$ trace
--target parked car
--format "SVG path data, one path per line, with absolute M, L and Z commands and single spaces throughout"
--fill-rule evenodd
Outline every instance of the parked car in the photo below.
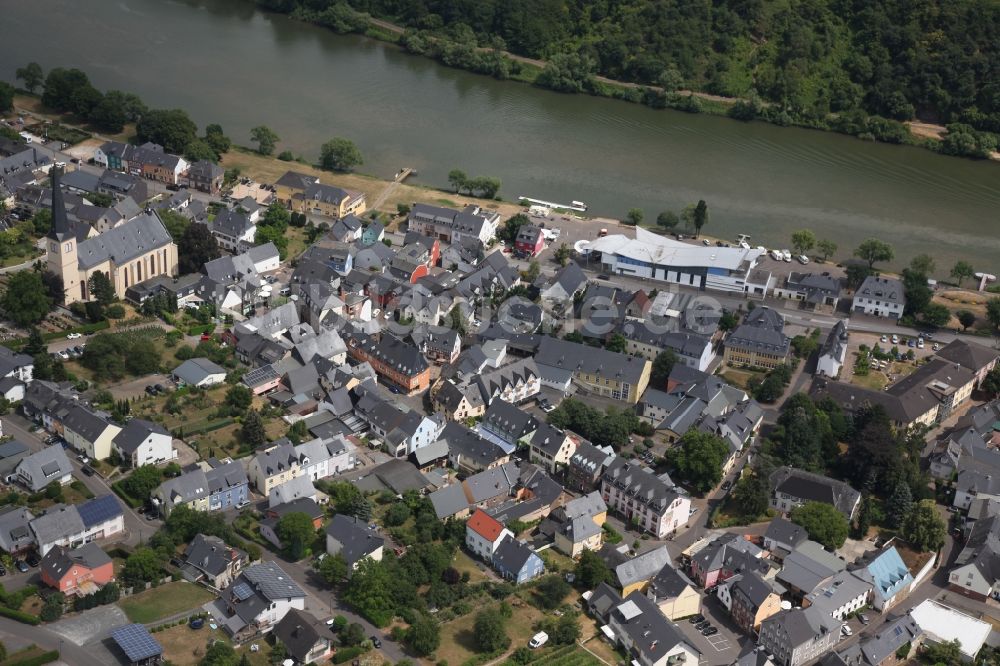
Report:
M 33 552 L 28 555 L 25 560 L 27 564 L 31 567 L 38 567 L 41 558 L 37 554 Z
M 82 473 L 87 476 L 92 476 L 95 474 L 95 470 L 91 467 L 88 465 L 84 465 L 81 469 Z
M 859 621 L 866 626 L 869 622 L 869 617 L 865 614 L 859 614 L 858 617 Z
M 145 391 L 148 395 L 152 396 L 156 396 L 157 395 L 157 391 L 155 385 L 149 385 L 145 387 Z
M 792 256 L 790 250 L 786 249 L 781 250 L 782 254 L 783 261 L 787 262 L 791 262 L 792 260 Z
M 797 260 L 800 264 L 805 265 L 809 264 L 810 262 L 809 258 L 805 255 L 798 255 Z
M 917 339 L 917 348 L 922 349 L 925 347 L 925 343 L 923 338 L 922 337 Z
M 16 560 L 15 565 L 19 572 L 24 573 L 28 572 L 30 569 L 26 562 L 22 560 Z
M 879 342 L 886 343 L 888 342 L 888 336 L 884 335 L 882 335 Z
M 845 624 L 843 624 L 841 629 L 841 633 L 845 636 L 850 636 L 854 633 L 853 632 L 849 625 Z
M 373 635 L 371 638 L 372 645 L 377 649 L 379 649 L 382 647 L 382 643 L 378 636 Z
M 200 337 L 201 342 L 202 341 L 209 341 L 213 338 L 212 337 L 211 335 L 207 333 L 203 333 Z
M 80 453 L 77 457 L 78 457 L 78 459 L 81 463 L 85 464 L 89 463 L 89 459 L 87 455 L 82 453 Z
M 707 627 L 711 626 L 711 622 L 708 620 L 703 620 L 703 621 L 696 623 L 695 626 L 696 629 L 701 630 L 705 629 Z
M 892 335 L 892 342 L 895 346 L 895 344 L 899 344 L 900 340 L 899 336 L 897 334 L 893 334 L 895 335 Z
M 708 626 L 702 630 L 702 635 L 707 637 L 715 635 L 719 632 L 718 628 L 713 626 Z
M 694 624 L 696 624 L 705 620 L 704 616 L 700 614 L 698 614 L 693 616 L 688 619 L 689 623 Z
M 71 340 L 78 339 L 83 336 L 82 335 L 82 334 L 78 332 L 72 332 L 68 334 L 67 334 L 66 338 Z
M 0 565 L 0 576 L 5 576 L 7 573 L 7 571 L 5 567 L 1 564 Z

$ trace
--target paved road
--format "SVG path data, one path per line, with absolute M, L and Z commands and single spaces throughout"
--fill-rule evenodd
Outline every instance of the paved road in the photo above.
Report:
M 14 637 L 21 640 L 27 639 L 46 650 L 59 650 L 61 659 L 55 664 L 68 664 L 72 666 L 107 666 L 107 661 L 94 655 L 92 650 L 78 646 L 60 636 L 46 627 L 22 624 L 6 618 L 0 618 L 0 635 L 4 638 Z

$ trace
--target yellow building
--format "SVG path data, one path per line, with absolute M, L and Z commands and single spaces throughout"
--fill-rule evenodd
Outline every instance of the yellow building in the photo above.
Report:
M 65 304 L 91 299 L 88 282 L 94 274 L 100 272 L 108 277 L 118 297 L 123 298 L 128 287 L 156 276 L 177 274 L 177 248 L 160 219 L 154 213 L 145 213 L 134 219 L 97 235 L 92 235 L 92 229 L 83 234 L 69 226 L 60 185 L 61 170 L 53 168 L 52 172 L 53 190 L 53 217 L 52 228 L 48 235 L 47 269 L 62 278 Z
M 728 365 L 760 368 L 770 370 L 782 365 L 787 361 L 791 340 L 783 333 L 784 321 L 779 312 L 760 305 L 747 314 L 742 324 L 728 336 L 725 342 L 724 360 Z
M 569 389 L 571 383 L 588 392 L 635 405 L 648 386 L 652 365 L 649 360 L 543 335 L 534 359 L 546 384 L 565 391 Z
M 275 184 L 275 198 L 290 209 L 299 212 L 316 214 L 338 219 L 351 215 L 362 215 L 366 210 L 366 199 L 363 193 L 346 190 L 334 186 L 321 184 L 316 177 L 288 170 Z
M 670 620 L 674 620 L 699 614 L 701 609 L 701 597 L 692 581 L 672 566 L 668 566 L 662 568 L 649 584 L 646 593 L 647 597 L 656 604 L 662 613 Z

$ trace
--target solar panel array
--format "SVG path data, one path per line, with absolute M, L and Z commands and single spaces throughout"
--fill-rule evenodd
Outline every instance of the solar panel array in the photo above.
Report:
M 125 653 L 130 662 L 140 662 L 161 655 L 163 650 L 159 643 L 152 637 L 144 625 L 138 624 L 130 624 L 116 628 L 112 633 L 112 638 Z
M 110 520 L 123 513 L 123 511 L 116 497 L 112 494 L 108 494 L 103 496 L 93 499 L 77 507 L 79 515 L 85 526 L 90 527 Z
M 243 601 L 253 596 L 254 592 L 251 586 L 245 582 L 238 582 L 233 588 L 233 593 L 239 601 Z

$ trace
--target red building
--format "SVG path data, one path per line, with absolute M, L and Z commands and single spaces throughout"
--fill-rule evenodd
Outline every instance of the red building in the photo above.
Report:
M 522 225 L 519 230 L 515 240 L 515 247 L 514 251 L 516 256 L 527 257 L 533 257 L 540 253 L 544 248 L 544 237 L 542 229 L 533 225 Z
M 112 560 L 96 543 L 89 543 L 71 550 L 61 546 L 54 547 L 43 557 L 40 564 L 41 578 L 44 583 L 67 595 L 74 594 L 83 596 L 95 592 L 104 585 L 115 580 Z
M 385 335 L 378 339 L 359 331 L 348 331 L 344 335 L 349 355 L 356 360 L 369 362 L 379 377 L 391 386 L 409 394 L 425 390 L 429 387 L 430 367 L 419 349 L 390 335 Z

